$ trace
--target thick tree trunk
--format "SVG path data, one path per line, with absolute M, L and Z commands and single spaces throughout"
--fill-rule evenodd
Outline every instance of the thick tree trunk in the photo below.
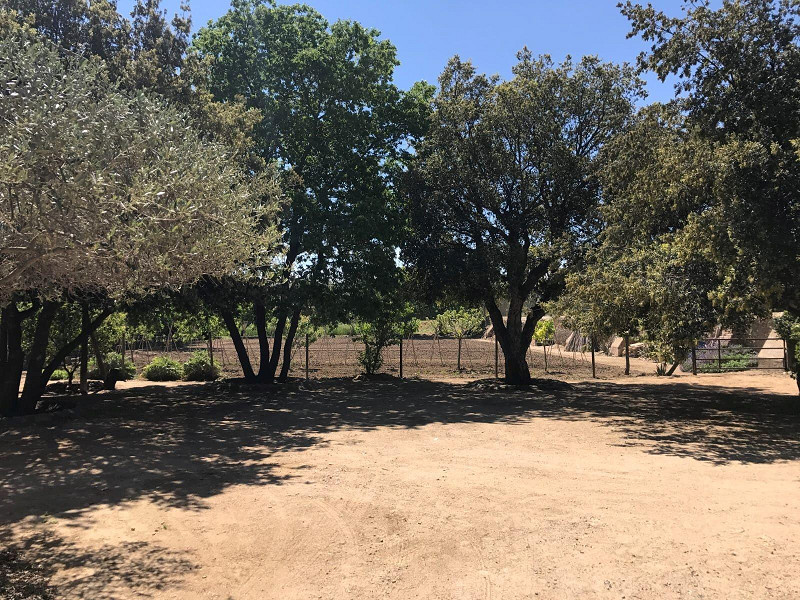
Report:
M 280 354 L 279 350 L 282 346 L 283 336 L 288 315 L 285 310 L 280 310 L 277 317 L 276 326 L 274 334 L 273 345 L 274 350 L 270 359 L 268 368 L 266 372 L 260 371 L 259 378 L 265 381 L 270 382 L 274 381 L 280 358 Z
M 108 370 L 96 336 L 96 332 L 94 331 L 89 335 L 92 346 L 92 350 L 95 356 L 100 377 L 100 379 L 105 380 L 108 374 Z
M 4 360 L 0 364 L 0 413 L 4 416 L 12 416 L 18 413 L 19 407 L 19 391 L 24 361 L 24 355 L 22 347 L 22 322 L 20 314 L 15 301 L 2 309 L 2 326 L 0 330 L 0 342 L 3 346 L 0 356 Z
M 257 332 L 259 344 L 259 364 L 258 377 L 261 381 L 266 378 L 269 371 L 270 355 L 270 346 L 267 333 L 266 324 L 266 309 L 263 303 L 254 301 L 253 305 Z M 274 346 L 274 352 L 277 352 L 280 346 Z
M 291 364 L 291 359 L 293 344 L 298 327 L 301 314 L 301 308 L 295 308 L 292 315 L 289 328 L 284 345 L 284 355 L 280 375 L 278 380 L 281 382 L 285 382 L 288 378 Z
M 502 315 L 493 297 L 488 299 L 485 304 L 490 316 L 495 334 L 505 357 L 505 378 L 508 383 L 517 384 L 528 384 L 531 380 L 530 370 L 527 361 L 527 353 L 532 340 L 535 325 L 545 312 L 538 306 L 530 310 L 523 327 L 522 320 L 522 314 L 524 303 L 524 298 L 518 297 L 511 297 L 509 304 L 507 323 L 504 323 Z
M 230 335 L 242 369 L 245 380 L 250 381 L 255 381 L 255 375 L 249 357 L 233 315 L 229 310 L 222 310 L 221 315 Z
M 35 412 L 36 404 L 42 394 L 32 395 L 26 392 L 32 389 L 33 384 L 39 381 L 44 368 L 52 323 L 58 308 L 58 302 L 45 301 L 37 317 L 36 325 L 28 357 L 25 385 L 20 402 L 20 413 L 29 414 Z M 42 389 L 48 384 L 46 379 L 41 385 Z

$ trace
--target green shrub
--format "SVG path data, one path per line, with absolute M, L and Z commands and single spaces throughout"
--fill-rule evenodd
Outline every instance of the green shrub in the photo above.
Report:
M 119 352 L 108 352 L 105 357 L 105 362 L 107 369 L 116 369 L 120 372 L 119 380 L 124 381 L 135 378 L 137 370 L 134 364 L 129 360 L 123 362 L 123 358 Z M 102 379 L 100 372 L 95 359 L 89 361 L 88 370 L 88 377 L 91 379 Z
M 196 351 L 188 361 L 183 364 L 183 378 L 188 381 L 212 381 L 218 379 L 220 375 L 220 368 L 216 363 L 212 364 L 206 351 Z
M 151 363 L 144 367 L 142 374 L 144 378 L 150 381 L 177 381 L 182 379 L 183 373 L 183 367 L 179 362 L 165 356 L 154 357 Z
M 50 378 L 51 381 L 65 381 L 69 379 L 69 373 L 64 369 L 56 369 L 53 373 Z
M 755 350 L 747 349 L 737 345 L 731 345 L 721 349 L 721 361 L 714 358 L 717 351 L 716 347 L 704 353 L 704 357 L 711 360 L 703 360 L 698 366 L 698 371 L 705 373 L 713 373 L 739 371 L 747 370 L 758 366 L 757 353 Z
M 328 336 L 334 337 L 343 336 L 354 336 L 355 334 L 354 325 L 342 323 L 338 323 L 333 326 L 329 327 L 326 332 Z
M 535 329 L 534 338 L 538 344 L 552 343 L 555 335 L 555 327 L 554 322 L 550 319 L 542 319 L 536 324 Z

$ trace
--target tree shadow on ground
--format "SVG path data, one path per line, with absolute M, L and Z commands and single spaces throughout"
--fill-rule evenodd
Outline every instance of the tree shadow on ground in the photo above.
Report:
M 465 385 L 413 380 L 326 381 L 255 387 L 226 384 L 140 387 L 97 396 L 96 401 L 73 416 L 45 425 L 16 420 L 0 421 L 0 544 L 17 549 L 20 559 L 60 570 L 91 563 L 97 574 L 58 586 L 95 599 L 116 580 L 141 576 L 142 588 L 192 569 L 192 565 L 153 546 L 104 546 L 84 553 L 58 537 L 20 535 L 31 518 L 48 514 L 72 521 L 93 507 L 146 498 L 164 507 L 203 510 L 207 499 L 234 485 L 281 485 L 290 475 L 277 474 L 278 455 L 326 443 L 325 434 L 344 429 L 368 431 L 378 428 L 415 428 L 434 423 L 517 423 L 538 419 L 592 421 L 620 432 L 624 444 L 651 453 L 685 457 L 713 463 L 766 463 L 800 459 L 800 400 L 752 389 L 730 389 L 677 382 L 657 385 L 606 382 L 564 383 L 544 380 L 529 388 L 509 388 L 492 380 Z
M 28 600 L 50 600 L 56 598 L 91 598 L 95 600 L 111 600 L 118 597 L 121 591 L 134 587 L 140 597 L 157 597 L 178 583 L 185 574 L 197 568 L 193 563 L 177 553 L 143 542 L 128 542 L 117 545 L 106 544 L 91 548 L 81 548 L 50 531 L 40 531 L 18 540 L 7 533 L 0 533 L 0 590 L 5 598 L 18 598 Z
M 725 464 L 729 462 L 758 463 L 800 459 L 800 402 L 797 398 L 751 390 L 734 390 L 681 383 L 649 385 L 602 382 L 567 384 L 545 381 L 525 389 L 479 383 L 470 385 L 415 381 L 369 381 L 332 380 L 279 386 L 191 385 L 173 387 L 151 386 L 113 392 L 76 417 L 49 425 L 0 421 L 0 524 L 47 513 L 70 518 L 97 504 L 114 504 L 145 497 L 165 506 L 202 510 L 205 499 L 234 484 L 277 485 L 290 476 L 275 474 L 275 455 L 323 443 L 325 433 L 343 428 L 367 430 L 383 427 L 419 427 L 430 423 L 509 422 L 538 418 L 597 421 L 624 433 L 625 445 L 639 445 L 645 451 Z

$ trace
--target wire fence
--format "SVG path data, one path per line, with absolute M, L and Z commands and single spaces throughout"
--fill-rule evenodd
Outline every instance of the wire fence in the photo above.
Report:
M 378 373 L 406 377 L 448 377 L 503 376 L 505 368 L 504 356 L 494 339 L 462 339 L 460 345 L 457 339 L 415 335 L 383 350 L 383 362 Z M 325 336 L 309 343 L 307 353 L 304 339 L 297 340 L 292 350 L 290 377 L 329 378 L 354 377 L 364 372 L 358 355 L 364 351 L 364 344 L 348 336 Z M 579 377 L 591 375 L 591 361 L 589 352 L 568 352 L 552 344 L 528 350 L 527 359 L 533 373 L 572 375 Z M 161 338 L 126 342 L 125 350 L 126 360 L 132 361 L 140 370 L 157 356 L 167 356 L 182 362 L 187 360 L 194 351 L 209 351 L 209 342 L 205 340 L 175 342 Z M 227 338 L 216 338 L 211 346 L 215 361 L 227 377 L 242 376 L 241 366 L 231 340 Z M 258 369 L 259 346 L 257 338 L 243 338 L 254 371 Z
M 448 377 L 503 376 L 505 368 L 504 356 L 494 339 L 463 339 L 460 344 L 457 339 L 415 335 L 383 350 L 383 362 L 378 373 L 402 377 Z M 755 369 L 782 370 L 787 369 L 787 354 L 785 342 L 779 338 L 708 338 L 699 341 L 681 366 L 681 371 L 699 373 L 729 372 Z M 304 339 L 298 339 L 292 350 L 290 377 L 331 378 L 354 377 L 364 372 L 358 356 L 364 351 L 364 344 L 348 336 L 325 336 L 310 342 L 306 350 Z M 230 338 L 216 338 L 210 345 L 208 340 L 176 341 L 163 338 L 133 340 L 125 343 L 125 356 L 140 370 L 157 356 L 165 355 L 182 362 L 187 360 L 193 352 L 211 350 L 215 360 L 227 377 L 240 377 L 243 371 Z M 529 349 L 527 359 L 533 373 L 583 377 L 592 375 L 590 352 L 566 351 L 562 345 L 549 344 Z M 243 338 L 253 369 L 258 370 L 259 345 L 257 338 Z M 620 375 L 622 368 L 599 363 L 595 368 L 600 376 Z

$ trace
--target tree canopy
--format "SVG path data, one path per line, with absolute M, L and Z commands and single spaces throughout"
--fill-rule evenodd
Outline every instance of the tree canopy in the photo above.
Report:
M 434 101 L 430 131 L 420 145 L 406 182 L 411 233 L 404 247 L 404 257 L 435 291 L 453 291 L 466 301 L 485 303 L 506 359 L 506 378 L 516 382 L 528 382 L 530 375 L 525 357 L 537 321 L 544 313 L 542 304 L 558 296 L 568 270 L 581 262 L 586 246 L 596 238 L 601 190 L 597 176 L 599 150 L 633 117 L 633 103 L 641 94 L 641 84 L 630 66 L 608 64 L 591 57 L 556 65 L 546 56 L 536 58 L 524 49 L 509 81 L 478 74 L 472 64 L 453 57 L 440 78 L 440 89 Z M 509 301 L 507 324 L 498 306 L 502 298 Z

